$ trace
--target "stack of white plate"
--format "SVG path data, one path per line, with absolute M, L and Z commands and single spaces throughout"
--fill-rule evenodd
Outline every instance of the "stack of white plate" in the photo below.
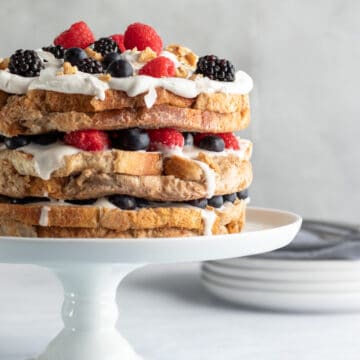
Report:
M 346 311 L 360 311 L 360 260 L 342 260 L 334 259 L 326 260 L 313 258 L 304 260 L 276 258 L 276 252 L 262 257 L 251 257 L 205 262 L 202 267 L 202 277 L 205 287 L 216 297 L 247 307 L 286 311 L 311 311 L 315 312 Z M 290 253 L 286 248 L 283 252 Z

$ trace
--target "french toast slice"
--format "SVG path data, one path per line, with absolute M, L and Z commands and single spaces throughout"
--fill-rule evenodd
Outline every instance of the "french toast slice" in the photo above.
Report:
M 133 210 L 123 210 L 116 208 L 108 208 L 92 206 L 60 205 L 43 203 L 23 205 L 17 205 L 5 203 L 0 203 L 0 235 L 15 236 L 63 237 L 159 237 L 203 235 L 206 230 L 206 226 L 210 226 L 213 234 L 227 234 L 241 231 L 245 220 L 246 201 L 237 199 L 234 203 L 228 203 L 221 210 L 207 206 L 206 210 L 187 206 L 165 207 L 145 208 Z M 213 213 L 213 220 L 208 225 L 205 213 Z
M 11 197 L 18 198 L 30 196 L 42 197 L 44 196 L 56 199 L 84 199 L 95 198 L 115 194 L 123 194 L 160 201 L 186 201 L 199 198 L 207 197 L 209 192 L 207 175 L 202 167 L 190 167 L 185 180 L 167 173 L 165 165 L 165 175 L 159 175 L 143 176 L 100 172 L 93 169 L 87 169 L 79 173 L 64 177 L 51 177 L 48 181 L 37 177 L 19 174 L 12 164 L 6 160 L 0 160 L 0 194 Z M 220 195 L 232 193 L 248 188 L 252 180 L 252 169 L 249 161 L 236 159 L 233 155 L 228 157 L 220 157 L 214 160 L 212 165 L 203 164 L 208 167 L 213 177 L 215 195 Z M 169 166 L 168 172 L 176 173 L 177 166 Z M 177 160 L 173 160 L 182 162 L 181 158 Z

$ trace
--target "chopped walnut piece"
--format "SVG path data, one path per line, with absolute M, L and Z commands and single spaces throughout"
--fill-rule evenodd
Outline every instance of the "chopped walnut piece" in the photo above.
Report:
M 8 68 L 9 62 L 10 61 L 9 58 L 3 58 L 5 59 L 0 59 L 0 70 L 6 70 Z
M 95 51 L 92 48 L 88 47 L 85 50 L 85 51 L 88 56 L 89 57 L 95 60 L 99 61 L 103 61 L 103 57 L 102 54 Z
M 157 57 L 156 51 L 155 53 L 150 47 L 146 47 L 146 49 L 142 51 L 139 55 L 138 60 L 138 62 L 140 62 L 144 63 L 149 61 Z
M 172 44 L 167 46 L 165 50 L 174 54 L 180 62 L 189 67 L 193 70 L 195 70 L 198 58 L 198 56 L 190 49 L 180 45 L 176 44 Z
M 188 76 L 188 70 L 183 66 L 179 66 L 181 67 L 176 68 L 176 74 L 175 72 L 176 77 L 185 78 L 189 77 Z
M 110 81 L 112 77 L 111 76 L 110 74 L 103 74 L 99 76 L 98 79 L 102 81 L 106 82 Z
M 76 74 L 78 69 L 77 66 L 72 66 L 70 62 L 64 62 L 62 70 L 61 69 L 58 73 L 57 71 L 57 75 L 69 75 Z

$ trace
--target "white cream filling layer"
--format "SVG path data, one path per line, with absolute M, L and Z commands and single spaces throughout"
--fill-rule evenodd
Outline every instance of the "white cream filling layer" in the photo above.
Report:
M 28 90 L 37 89 L 66 93 L 77 94 L 91 95 L 101 100 L 105 100 L 105 93 L 109 88 L 126 92 L 127 95 L 131 97 L 144 93 L 148 94 L 147 106 L 151 107 L 156 100 L 156 93 L 154 89 L 157 87 L 161 87 L 177 95 L 192 99 L 202 93 L 214 93 L 219 92 L 237 94 L 247 94 L 252 90 L 253 82 L 251 78 L 244 72 L 238 71 L 234 82 L 223 82 L 211 80 L 205 77 L 199 77 L 194 80 L 179 78 L 156 78 L 143 75 L 139 75 L 126 78 L 112 78 L 109 82 L 105 82 L 98 79 L 98 75 L 92 75 L 78 71 L 75 75 L 57 75 L 59 68 L 50 63 L 47 67 L 40 72 L 40 76 L 35 78 L 28 78 L 19 76 L 11 73 L 5 70 L 0 70 L 0 89 L 6 92 L 16 94 L 25 94 Z

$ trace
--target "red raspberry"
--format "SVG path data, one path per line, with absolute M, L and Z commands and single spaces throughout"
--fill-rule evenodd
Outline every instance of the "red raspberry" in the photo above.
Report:
M 235 135 L 233 133 L 229 132 L 230 133 L 197 133 L 194 138 L 194 145 L 198 145 L 201 140 L 205 137 L 210 135 L 215 136 L 221 137 L 224 141 L 225 145 L 225 148 L 230 149 L 236 150 L 240 150 L 240 147 L 239 142 Z
M 66 49 L 74 47 L 78 47 L 83 49 L 87 47 L 95 41 L 95 37 L 91 30 L 88 26 L 84 21 L 82 21 L 75 23 L 67 30 L 66 30 L 56 37 L 53 44 L 62 46 Z
M 65 134 L 64 138 L 64 142 L 69 145 L 79 148 L 86 151 L 98 151 L 105 150 L 109 147 L 110 143 L 109 137 L 105 132 L 97 130 L 78 130 L 80 131 L 75 131 Z
M 184 144 L 184 138 L 182 134 L 178 131 L 174 129 L 168 128 L 164 128 L 160 129 L 149 130 L 148 133 L 150 138 L 150 142 L 149 151 L 163 150 L 167 148 L 174 149 L 172 148 L 178 147 L 183 148 Z
M 147 46 L 149 47 L 159 55 L 162 50 L 163 46 L 162 40 L 155 30 L 150 26 L 145 24 L 139 23 L 134 23 L 129 25 L 124 34 L 124 42 L 126 49 L 132 49 L 136 47 L 139 51 L 145 50 Z
M 110 36 L 110 38 L 114 40 L 117 44 L 121 52 L 127 51 L 126 50 L 124 43 L 124 35 L 122 34 L 115 34 Z
M 165 77 L 174 77 L 175 75 L 175 65 L 173 61 L 168 58 L 163 56 L 160 56 L 148 62 L 139 70 L 139 74 L 142 75 L 146 75 L 158 78 Z

